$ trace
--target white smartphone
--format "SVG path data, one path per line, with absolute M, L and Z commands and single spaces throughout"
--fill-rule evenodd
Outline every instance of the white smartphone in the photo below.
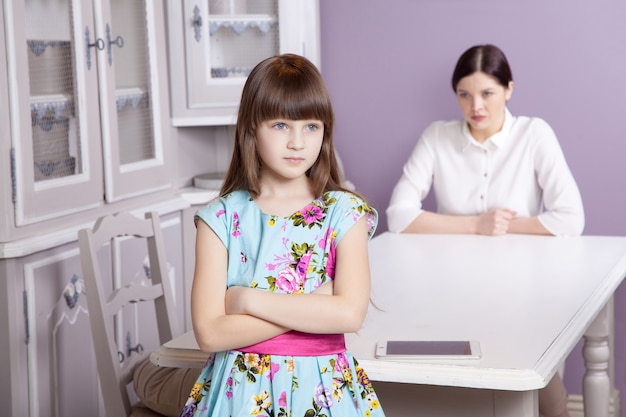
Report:
M 382 341 L 377 343 L 375 356 L 380 359 L 393 360 L 429 361 L 438 360 L 465 360 L 470 359 L 475 360 L 481 358 L 480 344 L 476 341 L 458 340 L 439 341 L 431 340 L 391 340 L 389 341 Z

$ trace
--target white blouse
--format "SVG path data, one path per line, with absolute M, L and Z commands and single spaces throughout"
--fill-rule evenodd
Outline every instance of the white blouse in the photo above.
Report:
M 422 202 L 432 186 L 436 197 L 438 213 L 452 215 L 477 215 L 496 209 L 508 208 L 516 211 L 518 217 L 530 217 L 537 216 L 542 225 L 555 236 L 579 236 L 584 229 L 584 212 L 580 193 L 552 128 L 542 119 L 511 115 L 507 108 L 503 128 L 482 143 L 477 142 L 471 135 L 466 122 L 462 120 L 434 122 L 425 130 L 404 167 L 402 176 L 393 191 L 387 213 L 388 227 L 391 232 L 402 232 L 422 211 Z

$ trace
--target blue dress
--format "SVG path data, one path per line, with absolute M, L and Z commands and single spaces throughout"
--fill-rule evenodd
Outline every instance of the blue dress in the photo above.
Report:
M 309 293 L 334 278 L 335 249 L 339 241 L 360 218 L 367 216 L 371 238 L 377 224 L 377 213 L 362 200 L 350 193 L 337 191 L 328 192 L 288 218 L 263 213 L 247 191 L 235 191 L 210 203 L 197 213 L 196 221 L 205 221 L 219 237 L 229 252 L 227 286 L 244 286 L 280 293 Z M 289 355 L 233 350 L 211 354 L 190 395 L 180 416 L 242 417 L 247 416 L 300 417 L 384 417 L 384 413 L 367 375 L 348 350 L 343 349 L 337 353 L 309 356 Z

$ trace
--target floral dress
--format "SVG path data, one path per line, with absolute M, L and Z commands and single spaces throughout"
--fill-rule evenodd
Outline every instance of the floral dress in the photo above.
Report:
M 245 286 L 278 293 L 309 293 L 334 278 L 335 248 L 342 237 L 363 216 L 367 216 L 370 238 L 377 224 L 377 213 L 362 200 L 350 193 L 338 191 L 327 192 L 288 218 L 263 213 L 246 191 L 235 191 L 210 203 L 197 213 L 196 221 L 205 221 L 220 238 L 228 250 L 227 286 Z M 181 416 L 241 417 L 247 416 L 298 417 L 384 417 L 383 411 L 367 375 L 343 344 L 343 335 L 334 335 L 340 338 L 343 348 L 335 353 L 304 356 L 296 354 L 270 354 L 263 352 L 233 350 L 211 354 L 191 392 Z M 300 334 L 317 339 L 325 335 Z

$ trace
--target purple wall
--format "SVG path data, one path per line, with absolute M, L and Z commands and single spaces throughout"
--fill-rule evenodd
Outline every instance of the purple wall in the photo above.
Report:
M 542 117 L 554 128 L 582 193 L 586 212 L 586 235 L 626 235 L 626 195 L 624 191 L 626 144 L 626 3 L 613 0 L 529 0 L 523 1 L 469 0 L 360 0 L 321 0 L 322 71 L 333 97 L 337 119 L 336 142 L 348 177 L 381 214 L 379 232 L 387 229 L 385 211 L 392 189 L 400 175 L 402 166 L 423 129 L 433 120 L 461 118 L 449 81 L 456 59 L 468 47 L 481 43 L 494 43 L 505 51 L 512 67 L 516 87 L 508 108 L 515 114 Z M 616 295 L 616 385 L 626 394 L 626 290 L 623 285 Z M 567 361 L 566 383 L 571 393 L 580 393 L 583 368 L 579 344 Z

